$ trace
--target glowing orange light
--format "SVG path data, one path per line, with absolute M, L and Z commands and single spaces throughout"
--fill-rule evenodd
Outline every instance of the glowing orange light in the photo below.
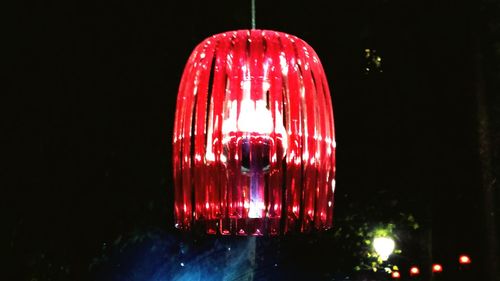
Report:
M 395 272 L 392 272 L 391 276 L 393 277 L 391 278 L 398 279 L 402 276 L 401 275 L 398 271 L 393 271 Z
M 471 260 L 469 256 L 465 255 L 461 255 L 459 258 L 459 263 L 462 264 L 470 264 L 471 262 Z
M 410 275 L 413 276 L 420 274 L 420 271 L 418 267 L 414 266 L 410 268 Z
M 436 273 L 444 271 L 443 270 L 443 269 L 442 265 L 438 264 L 434 264 L 432 268 L 432 271 Z

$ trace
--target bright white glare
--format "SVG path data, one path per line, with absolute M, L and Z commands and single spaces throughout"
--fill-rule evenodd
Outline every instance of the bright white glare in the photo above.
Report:
M 395 247 L 395 243 L 393 239 L 388 237 L 376 237 L 373 242 L 373 246 L 375 250 L 380 257 L 383 261 L 386 261 L 393 252 Z
M 266 134 L 270 134 L 273 129 L 273 121 L 271 113 L 266 107 L 266 102 L 262 100 L 253 101 L 251 100 L 242 100 L 241 103 L 240 115 L 237 122 L 238 129 L 243 132 L 256 132 Z

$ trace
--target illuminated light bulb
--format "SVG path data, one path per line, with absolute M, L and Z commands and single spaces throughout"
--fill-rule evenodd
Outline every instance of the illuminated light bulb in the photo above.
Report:
M 433 263 L 432 270 L 435 273 L 439 273 L 443 271 L 443 268 L 441 264 L 434 264 Z
M 397 271 L 394 271 L 391 273 L 391 277 L 395 279 L 397 279 L 401 278 L 401 274 Z
M 420 269 L 416 266 L 412 266 L 410 269 L 410 276 L 415 276 L 420 274 Z
M 471 262 L 471 260 L 469 256 L 465 255 L 460 255 L 459 259 L 459 263 L 462 264 L 470 264 Z
M 375 250 L 380 257 L 383 261 L 386 261 L 393 252 L 395 247 L 395 243 L 393 239 L 388 237 L 376 237 L 373 242 L 373 246 Z
M 238 30 L 214 35 L 200 43 L 192 53 L 186 65 L 179 88 L 173 136 L 173 156 L 175 195 L 174 204 L 176 229 L 189 230 L 197 223 L 207 234 L 238 235 L 277 235 L 297 230 L 303 232 L 328 229 L 332 227 L 335 183 L 335 141 L 333 115 L 330 93 L 323 68 L 314 50 L 306 43 L 297 37 L 279 32 L 264 30 Z

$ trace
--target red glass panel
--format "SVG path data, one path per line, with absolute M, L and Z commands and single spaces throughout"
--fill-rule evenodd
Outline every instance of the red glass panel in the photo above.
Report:
M 335 185 L 335 141 L 331 98 L 326 78 L 318 57 L 309 45 L 297 37 L 283 33 L 265 30 L 242 30 L 218 34 L 208 38 L 197 46 L 190 57 L 184 71 L 179 90 L 173 136 L 173 156 L 175 187 L 175 222 L 177 228 L 187 230 L 195 224 L 203 227 L 206 233 L 228 235 L 275 235 L 292 231 L 306 232 L 327 229 L 332 226 L 333 210 L 333 196 Z

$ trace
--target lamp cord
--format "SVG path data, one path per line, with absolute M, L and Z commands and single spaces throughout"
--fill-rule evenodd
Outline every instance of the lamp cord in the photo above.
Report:
M 256 19 L 255 21 L 256 13 L 255 4 L 255 0 L 251 0 L 251 29 L 255 29 L 256 27 Z

